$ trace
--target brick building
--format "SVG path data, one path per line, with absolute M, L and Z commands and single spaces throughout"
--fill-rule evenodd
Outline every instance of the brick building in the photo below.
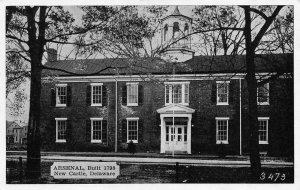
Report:
M 163 153 L 213 154 L 217 154 L 221 146 L 226 149 L 227 154 L 246 154 L 248 150 L 248 108 L 245 75 L 245 55 L 225 56 L 195 56 L 190 44 L 192 39 L 188 38 L 181 42 L 174 43 L 163 52 L 160 58 L 147 58 L 131 59 L 127 58 L 82 60 L 70 60 L 58 61 L 53 50 L 46 65 L 59 70 L 44 72 L 41 100 L 41 118 L 42 150 L 71 151 L 125 151 L 128 143 L 132 141 L 136 146 L 138 151 L 151 151 Z M 293 54 L 277 54 L 273 55 L 259 55 L 255 60 L 258 81 L 280 73 L 280 77 L 257 88 L 258 99 L 259 142 L 261 151 L 265 151 L 272 155 L 293 155 L 294 114 L 293 101 Z M 189 34 L 191 27 L 191 19 L 182 15 L 176 7 L 175 12 L 162 20 L 162 44 L 180 37 L 179 31 Z M 56 75 L 54 82 L 50 80 L 52 74 Z M 59 69 L 69 71 L 63 73 Z

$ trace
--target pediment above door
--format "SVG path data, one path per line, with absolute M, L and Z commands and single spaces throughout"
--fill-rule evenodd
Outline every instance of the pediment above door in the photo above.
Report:
M 195 110 L 191 108 L 187 107 L 183 105 L 177 104 L 173 104 L 169 105 L 165 107 L 159 109 L 156 111 L 160 114 L 169 114 L 174 112 L 176 114 L 191 114 L 195 112 Z

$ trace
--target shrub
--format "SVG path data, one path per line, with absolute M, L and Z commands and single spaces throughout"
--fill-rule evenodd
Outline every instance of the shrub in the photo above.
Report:
M 129 153 L 130 153 L 134 154 L 136 150 L 135 143 L 134 145 L 133 141 L 130 141 L 128 144 L 128 148 L 127 148 Z

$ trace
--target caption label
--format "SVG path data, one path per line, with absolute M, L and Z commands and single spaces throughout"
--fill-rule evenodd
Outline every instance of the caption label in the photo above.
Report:
M 51 167 L 51 176 L 52 176 L 56 179 L 107 179 L 116 178 L 120 173 L 120 166 L 115 162 L 54 162 L 52 166 Z

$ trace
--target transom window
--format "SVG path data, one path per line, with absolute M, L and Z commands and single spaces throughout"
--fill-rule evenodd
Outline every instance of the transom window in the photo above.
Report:
M 67 102 L 67 84 L 57 84 L 56 87 L 56 106 L 66 106 Z
M 127 121 L 127 142 L 133 141 L 133 143 L 138 143 L 138 118 L 128 118 Z
M 91 142 L 94 143 L 101 143 L 102 141 L 102 118 L 91 118 Z
M 138 83 L 129 83 L 125 84 L 127 85 L 127 105 L 130 106 L 138 106 Z
M 189 83 L 187 82 L 183 83 L 166 83 L 165 88 L 165 104 L 181 104 L 188 105 L 189 103 Z
M 67 122 L 67 118 L 55 118 L 56 122 L 56 142 L 66 142 L 66 134 Z
M 259 136 L 259 144 L 268 144 L 268 122 L 269 118 L 268 117 L 262 118 L 264 117 L 260 117 L 258 118 Z
M 102 106 L 102 83 L 98 83 L 100 84 L 91 84 L 92 96 L 92 106 Z
M 229 82 L 231 81 L 217 81 L 217 105 L 228 105 L 228 92 Z
M 219 144 L 228 144 L 228 122 L 229 118 L 216 118 L 216 143 Z
M 263 84 L 264 85 L 258 87 L 257 90 L 257 104 L 260 105 L 269 105 L 269 83 L 267 83 Z

